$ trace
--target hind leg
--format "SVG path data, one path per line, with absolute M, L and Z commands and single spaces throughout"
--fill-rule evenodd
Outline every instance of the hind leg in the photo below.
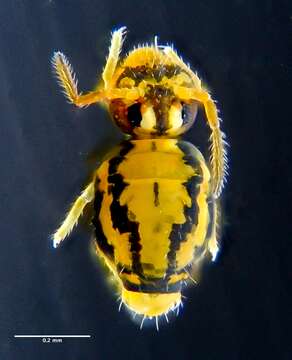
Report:
M 81 216 L 84 209 L 87 204 L 93 201 L 95 193 L 95 181 L 92 181 L 86 188 L 76 200 L 73 204 L 65 219 L 62 224 L 52 236 L 53 240 L 53 244 L 55 248 L 60 244 L 60 242 L 64 240 L 66 236 L 68 236 L 74 227 L 77 223 L 80 216 Z
M 217 237 L 218 239 L 219 227 L 219 217 L 220 215 L 218 205 L 218 201 L 215 201 L 214 203 L 213 222 L 212 230 L 209 239 L 207 240 L 208 242 L 208 249 L 212 256 L 212 260 L 215 261 L 219 250 L 218 242 Z

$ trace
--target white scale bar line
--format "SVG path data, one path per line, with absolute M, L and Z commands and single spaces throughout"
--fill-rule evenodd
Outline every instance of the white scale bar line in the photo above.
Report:
M 50 335 L 44 334 L 46 335 L 14 335 L 14 338 L 42 338 L 46 337 L 51 338 L 89 338 L 92 336 L 90 335 Z

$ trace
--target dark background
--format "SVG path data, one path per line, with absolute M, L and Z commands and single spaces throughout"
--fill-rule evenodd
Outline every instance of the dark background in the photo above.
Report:
M 291 73 L 292 69 L 291 42 L 292 7 L 285 1 L 202 0 L 194 1 L 139 1 L 95 0 L 69 1 L 46 0 L 32 1 L 2 0 L 0 8 L 0 126 L 1 190 L 0 194 L 1 242 L 0 265 L 0 359 L 98 359 L 207 359 L 291 359 L 291 207 Z M 141 331 L 124 309 L 119 313 L 115 295 L 90 251 L 90 230 L 82 224 L 61 248 L 54 250 L 49 237 L 63 218 L 70 204 L 79 193 L 104 152 L 121 139 L 121 135 L 102 108 L 95 106 L 80 111 L 67 104 L 51 73 L 49 60 L 54 50 L 61 50 L 68 55 L 78 75 L 80 89 L 89 90 L 96 84 L 107 54 L 111 30 L 125 24 L 129 31 L 124 47 L 124 54 L 135 44 L 153 40 L 154 35 L 159 35 L 161 43 L 172 42 L 208 85 L 219 104 L 224 128 L 230 144 L 230 175 L 223 196 L 224 207 L 222 249 L 217 262 L 207 267 L 199 285 L 188 290 L 184 310 L 168 326 L 161 325 L 159 333 L 151 326 Z M 14 339 L 13 334 L 91 334 L 91 339 L 65 339 L 62 344 L 42 344 L 41 339 Z M 208 132 L 201 116 L 186 138 L 204 150 Z

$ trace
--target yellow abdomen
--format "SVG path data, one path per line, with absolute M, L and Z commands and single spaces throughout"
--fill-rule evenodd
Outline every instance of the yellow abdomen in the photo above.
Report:
M 184 268 L 196 260 L 207 247 L 208 234 L 208 228 L 212 227 L 212 216 L 210 212 L 212 200 L 209 193 L 210 174 L 202 155 L 192 144 L 174 139 L 156 139 L 154 140 L 133 140 L 124 142 L 115 155 L 101 165 L 97 172 L 96 189 L 95 213 L 94 223 L 96 227 L 96 239 L 99 250 L 119 276 L 125 288 L 131 291 L 141 291 L 145 293 L 164 293 L 180 291 L 181 281 L 188 277 Z

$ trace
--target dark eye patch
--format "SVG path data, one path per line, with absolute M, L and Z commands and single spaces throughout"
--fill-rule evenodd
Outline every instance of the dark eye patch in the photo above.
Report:
M 185 123 L 188 113 L 187 104 L 182 104 L 182 118 Z
M 142 119 L 141 109 L 141 105 L 140 103 L 136 103 L 128 107 L 127 112 L 127 116 L 128 120 L 132 127 L 139 127 Z
M 187 103 L 182 103 L 182 113 L 183 125 L 185 125 L 193 122 L 197 114 L 198 106 L 197 102 L 193 101 L 195 102 Z

